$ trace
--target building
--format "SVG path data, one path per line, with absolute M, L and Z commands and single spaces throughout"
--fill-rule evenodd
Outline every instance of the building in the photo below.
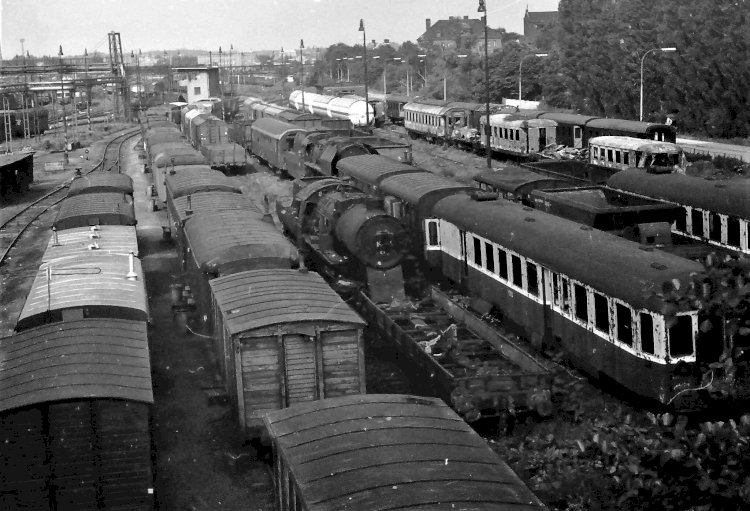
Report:
M 559 11 L 529 12 L 527 7 L 524 17 L 524 39 L 530 44 L 536 46 L 538 38 L 547 26 L 557 22 L 559 19 Z
M 200 100 L 212 97 L 220 97 L 221 93 L 219 79 L 219 67 L 185 67 L 183 68 L 174 68 L 173 72 L 183 75 L 187 75 L 186 79 L 179 82 L 181 86 L 186 86 L 188 95 L 187 101 L 190 103 Z
M 436 45 L 446 49 L 450 48 L 462 50 L 467 50 L 480 55 L 484 53 L 484 23 L 482 19 L 471 19 L 467 16 L 452 16 L 445 20 L 440 20 L 431 25 L 431 19 L 426 19 L 426 30 L 417 40 L 421 48 Z M 502 48 L 502 38 L 505 33 L 505 30 L 488 28 L 488 51 L 491 53 Z

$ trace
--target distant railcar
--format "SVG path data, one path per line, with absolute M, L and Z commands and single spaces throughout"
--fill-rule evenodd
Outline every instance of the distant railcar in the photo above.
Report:
M 685 155 L 680 146 L 672 143 L 646 140 L 631 137 L 613 136 L 602 136 L 589 139 L 589 162 L 593 165 L 604 167 L 617 171 L 635 168 L 645 169 L 653 173 L 685 173 L 686 163 Z
M 524 119 L 512 114 L 496 114 L 490 116 L 489 126 L 491 151 L 498 152 L 522 158 L 527 158 L 539 153 L 551 144 L 555 144 L 556 138 L 556 122 L 542 119 Z M 480 130 L 483 134 L 487 128 L 486 117 L 482 117 L 480 123 Z M 486 138 L 482 137 L 479 142 L 486 147 Z
M 290 152 L 294 146 L 294 140 L 297 133 L 304 132 L 301 128 L 273 118 L 263 118 L 254 122 L 250 129 L 251 145 L 252 153 L 272 167 L 283 172 L 287 170 L 285 153 Z

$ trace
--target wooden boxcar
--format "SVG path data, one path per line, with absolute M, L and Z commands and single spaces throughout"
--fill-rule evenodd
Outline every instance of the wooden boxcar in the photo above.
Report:
M 88 193 L 66 198 L 62 203 L 53 225 L 58 230 L 98 225 L 135 225 L 136 221 L 133 200 L 131 196 L 118 192 L 101 192 L 97 193 Z
M 263 419 L 273 446 L 274 476 L 278 508 L 282 511 L 321 511 L 354 510 L 360 511 L 469 509 L 478 511 L 541 510 L 546 508 L 517 475 L 461 418 L 439 399 L 402 395 L 380 395 L 374 394 L 326 399 L 268 413 Z
M 362 333 L 364 322 L 325 282 L 318 274 L 300 270 L 255 270 L 211 280 L 217 335 L 221 337 L 222 352 L 228 390 L 237 406 L 241 427 L 250 432 L 261 425 L 262 414 L 270 410 L 277 410 L 302 402 L 365 392 L 365 369 Z
M 153 402 L 146 322 L 106 319 L 84 319 L 40 327 L 0 340 L 0 359 L 4 360 L 0 380 L 0 509 L 70 510 L 107 509 L 142 511 L 153 509 L 153 483 L 150 423 L 151 406 Z
M 107 192 L 123 193 L 132 196 L 134 191 L 132 178 L 125 174 L 114 172 L 100 171 L 102 172 L 93 172 L 83 176 L 75 178 L 71 183 L 69 188 L 67 197 L 83 194 Z
M 48 260 L 40 266 L 15 328 L 17 332 L 42 324 L 89 318 L 112 318 L 148 321 L 148 307 L 141 264 L 138 258 L 114 254 L 91 253 L 82 255 Z
M 250 128 L 251 146 L 251 152 L 262 161 L 279 170 L 286 171 L 285 154 L 293 149 L 295 136 L 298 132 L 305 131 L 298 127 L 270 117 L 257 119 Z

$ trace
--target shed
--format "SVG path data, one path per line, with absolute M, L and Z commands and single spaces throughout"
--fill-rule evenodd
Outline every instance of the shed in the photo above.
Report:
M 464 509 L 494 511 L 542 510 L 547 508 L 525 485 L 515 472 L 452 410 L 439 399 L 404 395 L 384 395 L 372 394 L 327 399 L 268 413 L 263 419 L 273 446 L 274 478 L 278 506 L 281 511 L 321 511 L 354 510 L 360 511 Z
M 52 260 L 70 256 L 81 256 L 93 253 L 102 253 L 127 255 L 131 252 L 138 257 L 138 244 L 135 226 L 106 225 L 101 226 L 81 227 L 52 232 L 43 260 Z
M 58 231 L 72 228 L 99 225 L 136 225 L 136 220 L 133 201 L 131 197 L 122 193 L 110 192 L 101 192 L 97 193 L 88 193 L 66 198 L 62 203 L 53 225 Z
M 308 401 L 365 392 L 365 369 L 362 330 L 365 323 L 327 284 L 318 274 L 302 270 L 274 269 L 242 272 L 212 280 L 210 284 L 216 309 L 216 324 L 222 343 L 220 347 L 229 393 L 237 403 L 240 423 L 245 429 L 260 426 L 263 413 Z
M 93 172 L 75 179 L 71 183 L 68 192 L 68 197 L 89 193 L 112 192 L 117 192 L 133 196 L 133 180 L 126 174 L 107 171 L 100 172 Z
M 17 332 L 42 324 L 88 318 L 112 318 L 148 321 L 148 306 L 141 264 L 138 258 L 114 254 L 94 253 L 49 260 L 41 265 L 37 273 L 15 328 Z M 136 277 L 131 280 L 127 276 L 131 269 Z
M 153 400 L 146 322 L 106 319 L 84 319 L 60 324 L 43 326 L 0 340 L 0 358 L 3 362 L 0 378 L 0 476 L 3 489 L 0 493 L 0 509 L 111 509 L 148 510 L 153 509 L 153 483 L 150 423 L 150 410 Z
M 33 165 L 33 160 L 34 152 L 4 155 L 0 155 L 0 197 L 4 197 L 13 193 L 21 193 L 26 191 L 34 180 Z

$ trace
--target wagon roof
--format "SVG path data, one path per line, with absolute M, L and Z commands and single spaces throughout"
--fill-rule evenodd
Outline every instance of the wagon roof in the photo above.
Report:
M 403 108 L 404 111 L 410 111 L 434 115 L 442 115 L 450 109 L 441 104 L 436 105 L 434 104 L 429 104 L 418 102 L 413 101 L 405 104 Z
M 106 398 L 153 403 L 151 376 L 146 322 L 109 319 L 85 319 L 34 328 L 0 341 L 0 412 L 37 404 L 70 399 Z
M 459 183 L 434 174 L 430 172 L 425 171 L 420 173 L 399 174 L 385 177 L 380 183 L 380 189 L 382 193 L 392 195 L 419 207 L 422 201 L 428 198 L 443 197 L 447 195 L 464 191 L 473 190 L 474 188 L 468 185 Z
M 129 270 L 129 257 L 124 255 L 91 253 L 86 255 L 65 257 L 48 261 L 42 264 L 38 270 L 25 304 L 18 321 L 49 311 L 89 305 L 119 307 L 141 311 L 145 320 L 148 314 L 148 308 L 144 282 L 144 275 L 140 260 L 134 257 L 134 271 L 137 276 L 137 280 L 130 280 L 126 277 Z M 48 267 L 51 275 L 48 283 Z
M 283 269 L 245 271 L 211 280 L 210 284 L 217 303 L 224 318 L 224 324 L 231 334 L 262 328 L 270 325 L 312 321 L 319 322 L 342 323 L 364 325 L 364 321 L 335 293 L 317 273 Z
M 133 183 L 132 178 L 126 174 L 111 172 L 93 172 L 84 176 L 76 178 L 71 182 L 67 196 L 69 197 L 84 193 L 90 193 L 93 191 L 117 191 L 133 195 Z
M 266 221 L 233 212 L 224 211 L 191 216 L 185 224 L 185 235 L 195 261 L 203 271 L 211 271 L 220 265 L 242 260 L 266 259 L 271 258 L 289 261 L 296 259 L 297 253 L 295 246 L 270 224 Z
M 557 183 L 571 184 L 569 180 L 559 179 L 544 175 L 516 166 L 506 166 L 499 169 L 483 172 L 474 177 L 475 181 L 491 185 L 503 191 L 513 192 L 521 187 L 531 183 L 545 182 L 550 184 Z
M 619 172 L 610 177 L 607 183 L 610 187 L 653 197 L 683 205 L 693 206 L 702 209 L 746 219 L 750 218 L 750 180 L 744 179 L 734 179 L 727 181 L 708 180 L 697 177 L 673 173 L 665 174 L 657 174 L 647 173 L 640 169 L 632 169 Z
M 667 142 L 642 139 L 633 137 L 619 136 L 600 136 L 589 139 L 589 145 L 601 145 L 616 148 L 654 153 L 666 153 L 677 154 L 683 152 L 679 145 Z
M 263 420 L 282 458 L 289 469 L 308 511 L 355 509 L 381 510 L 452 509 L 502 510 L 545 509 L 544 505 L 523 483 L 514 471 L 490 449 L 486 442 L 439 399 L 413 396 L 372 394 L 331 398 L 297 405 L 268 413 Z
M 220 190 L 241 194 L 241 189 L 222 173 L 212 169 L 206 169 L 202 166 L 195 166 L 183 169 L 173 174 L 167 173 L 165 180 L 167 189 L 173 198 L 181 197 L 185 195 L 192 194 L 203 191 Z
M 203 165 L 207 164 L 207 161 L 203 155 L 198 151 L 189 146 L 186 145 L 184 149 L 175 148 L 157 153 L 153 160 L 152 164 L 158 168 L 171 166 L 173 158 L 175 165 Z
M 34 153 L 20 153 L 16 154 L 10 154 L 8 155 L 4 154 L 0 155 L 0 168 L 5 166 L 14 164 L 27 158 L 33 159 Z
M 80 218 L 88 224 L 88 218 L 94 218 L 100 215 L 118 214 L 122 216 L 126 225 L 135 225 L 136 221 L 133 202 L 126 197 L 124 193 L 106 192 L 100 192 L 98 193 L 88 193 L 66 198 L 62 203 L 55 221 L 53 225 L 58 228 L 65 222 L 75 218 Z
M 660 312 L 661 301 L 654 294 L 662 292 L 662 283 L 677 278 L 684 286 L 688 283 L 690 274 L 703 272 L 702 264 L 658 250 L 642 247 L 635 243 L 611 234 L 584 226 L 572 221 L 506 201 L 477 202 L 464 195 L 444 198 L 434 206 L 435 216 L 499 244 L 526 257 L 550 270 L 564 274 L 610 296 L 622 299 L 635 308 Z
M 301 128 L 283 121 L 269 117 L 265 117 L 255 121 L 252 125 L 251 130 L 260 132 L 276 139 L 283 137 L 290 133 L 294 133 L 299 131 L 303 131 Z
M 192 215 L 186 215 L 187 207 L 188 197 L 184 196 L 174 199 L 172 204 L 180 224 L 184 223 L 190 216 L 222 211 L 243 211 L 243 215 L 255 213 L 255 218 L 260 218 L 262 214 L 249 197 L 245 195 L 231 192 L 221 191 L 208 191 L 195 194 L 190 196 Z
M 490 115 L 490 126 L 499 126 L 525 128 L 530 127 L 557 127 L 557 122 L 550 119 L 533 118 L 529 119 L 514 113 L 499 113 Z M 484 122 L 487 116 L 482 116 L 479 122 Z
M 597 117 L 578 114 L 558 112 L 538 112 L 527 112 L 527 115 L 532 115 L 538 118 L 548 119 L 567 124 L 572 124 L 582 126 L 586 125 L 591 120 L 597 119 Z
M 372 185 L 379 185 L 384 178 L 392 175 L 410 173 L 422 173 L 426 170 L 380 155 L 361 155 L 357 156 L 351 156 L 343 159 L 338 162 L 339 175 L 344 176 L 351 176 L 356 179 Z
M 136 231 L 133 226 L 108 225 L 101 225 L 94 232 L 94 227 L 81 227 L 61 230 L 57 232 L 57 243 L 55 243 L 55 236 L 51 236 L 46 250 L 44 254 L 44 261 L 77 255 L 86 255 L 94 253 L 110 253 L 126 255 L 131 252 L 138 256 L 138 245 Z M 89 248 L 95 244 L 99 248 Z
M 662 130 L 677 131 L 674 127 L 669 125 L 663 124 L 620 119 L 602 118 L 593 118 L 585 124 L 591 128 L 607 129 L 624 130 L 635 133 L 648 134 L 655 128 Z
M 209 114 L 203 114 L 197 117 L 191 122 L 195 126 L 200 126 L 207 123 L 214 124 L 224 123 L 219 118 L 213 115 Z

